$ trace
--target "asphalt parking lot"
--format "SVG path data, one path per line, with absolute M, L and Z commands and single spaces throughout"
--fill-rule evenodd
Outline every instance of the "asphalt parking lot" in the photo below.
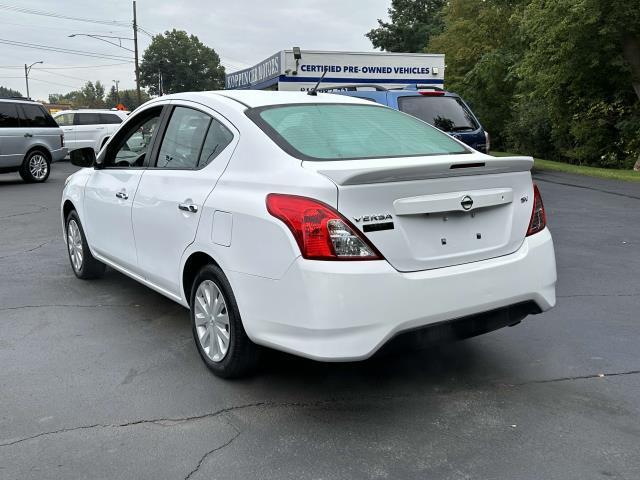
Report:
M 59 221 L 59 200 L 65 177 L 76 168 L 65 162 L 54 165 L 51 179 L 43 185 L 24 185 L 16 174 L 0 175 L 0 479 L 292 478 L 335 479 L 355 478 L 427 479 L 640 479 L 640 185 L 551 173 L 536 174 L 555 241 L 559 275 L 557 308 L 543 315 L 530 317 L 520 325 L 459 343 L 350 364 L 323 364 L 274 353 L 255 377 L 239 381 L 224 381 L 210 374 L 197 355 L 186 310 L 111 269 L 101 281 L 77 281 L 69 267 Z

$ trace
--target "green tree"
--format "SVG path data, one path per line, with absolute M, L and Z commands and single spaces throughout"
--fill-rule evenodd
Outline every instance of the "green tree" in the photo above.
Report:
M 372 43 L 375 48 L 391 52 L 422 52 L 432 36 L 440 32 L 443 25 L 441 14 L 442 9 L 447 2 L 443 0 L 393 0 L 388 12 L 391 22 L 385 22 L 378 18 L 378 27 L 369 31 L 366 35 Z
M 431 38 L 427 51 L 445 53 L 447 65 L 445 79 L 446 88 L 457 92 L 471 103 L 475 113 L 492 136 L 492 146 L 500 148 L 505 146 L 505 128 L 512 120 L 512 100 L 518 80 L 513 71 L 522 55 L 524 46 L 516 34 L 519 26 L 523 1 L 495 0 L 486 0 L 482 2 L 470 2 L 466 0 L 451 0 L 443 10 L 444 28 L 442 33 Z
M 138 102 L 137 98 L 137 94 L 135 89 L 126 89 L 119 91 L 120 101 L 128 110 L 132 111 L 136 109 L 137 107 L 150 100 L 150 95 L 143 90 L 141 92 L 141 102 Z
M 640 100 L 634 89 L 640 74 L 634 67 L 634 61 L 640 62 L 640 51 L 634 49 L 640 42 L 640 0 L 618 2 L 614 0 L 531 0 L 524 11 L 519 32 L 527 48 L 517 70 L 519 79 L 515 103 L 516 114 L 520 119 L 511 132 L 515 144 L 532 125 L 526 116 L 533 104 L 543 105 L 549 132 L 549 140 L 557 154 L 572 162 L 622 168 L 631 167 L 640 154 Z
M 112 85 L 107 96 L 105 100 L 105 102 L 108 108 L 114 108 L 119 102 L 119 96 L 115 86 L 113 85 Z
M 0 98 L 7 97 L 22 97 L 22 96 L 21 92 L 8 88 L 1 86 L 0 87 Z
M 149 92 L 153 95 L 159 94 L 159 72 L 162 72 L 163 87 L 164 93 L 173 93 L 187 91 L 199 91 L 219 89 L 223 87 L 225 70 L 221 64 L 218 54 L 211 48 L 205 45 L 194 35 L 189 35 L 184 31 L 174 29 L 154 36 L 149 46 L 144 52 L 140 66 L 141 84 L 148 88 Z
M 80 90 L 72 91 L 66 94 L 49 94 L 49 103 L 69 103 L 75 108 L 105 108 L 105 90 L 104 86 L 99 80 L 94 83 L 89 81 Z

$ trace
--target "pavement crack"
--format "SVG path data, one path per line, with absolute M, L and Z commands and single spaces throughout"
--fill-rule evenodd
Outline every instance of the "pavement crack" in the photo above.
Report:
M 4 311 L 8 311 L 26 309 L 49 308 L 138 308 L 144 306 L 139 304 L 40 304 L 38 305 L 25 305 L 12 307 L 8 307 L 0 308 L 0 312 Z
M 99 428 L 121 428 L 146 424 L 154 424 L 162 426 L 166 426 L 216 417 L 229 412 L 250 408 L 278 405 L 265 402 L 251 403 L 228 407 L 212 412 L 200 415 L 175 418 L 142 419 L 116 424 L 99 424 L 101 423 L 66 428 L 40 433 L 8 442 L 0 443 L 0 447 L 8 447 L 38 438 L 62 434 L 77 431 L 94 429 Z
M 557 295 L 557 298 L 569 298 L 590 297 L 635 297 L 640 296 L 640 293 L 617 294 L 613 293 L 611 294 L 581 294 L 561 295 Z
M 43 206 L 36 206 L 40 209 L 39 210 L 33 211 L 21 212 L 8 215 L 4 216 L 1 216 L 0 219 L 4 219 L 33 214 L 41 213 L 46 211 L 50 208 L 49 207 Z
M 205 453 L 201 458 L 194 469 L 189 472 L 185 479 L 185 480 L 189 480 L 193 475 L 197 473 L 206 459 L 211 455 L 225 448 L 231 444 L 235 440 L 240 436 L 241 432 L 238 430 L 236 430 L 236 434 L 229 440 L 223 444 Z
M 601 378 L 613 377 L 620 376 L 635 375 L 640 374 L 640 370 L 628 370 L 630 371 L 607 373 L 602 373 L 577 376 L 562 377 L 550 379 L 535 380 L 516 384 L 507 385 L 513 387 L 517 387 L 535 384 L 555 383 L 560 382 L 582 380 Z
M 2 256 L 0 256 L 0 259 L 2 259 L 20 255 L 32 252 L 43 247 L 48 244 L 53 242 L 55 240 L 49 240 L 32 248 L 22 251 Z

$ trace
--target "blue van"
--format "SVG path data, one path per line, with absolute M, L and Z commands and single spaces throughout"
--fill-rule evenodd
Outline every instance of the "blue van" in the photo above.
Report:
M 361 98 L 379 103 L 412 115 L 434 126 L 460 140 L 476 150 L 485 153 L 489 153 L 490 145 L 490 137 L 463 99 L 458 95 L 433 86 L 411 85 L 397 89 L 390 89 L 377 85 L 364 84 L 360 85 L 349 85 L 324 88 L 319 88 L 319 91 Z

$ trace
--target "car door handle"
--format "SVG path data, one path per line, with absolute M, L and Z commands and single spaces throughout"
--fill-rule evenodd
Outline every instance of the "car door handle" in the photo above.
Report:
M 117 198 L 125 200 L 128 199 L 128 196 L 126 192 L 122 191 L 121 192 L 117 192 L 115 195 Z
M 194 204 L 189 204 L 181 203 L 177 206 L 179 210 L 188 212 L 192 213 L 196 213 L 198 210 L 198 206 Z
M 25 133 L 24 136 L 25 138 L 29 138 L 34 136 L 30 133 Z

